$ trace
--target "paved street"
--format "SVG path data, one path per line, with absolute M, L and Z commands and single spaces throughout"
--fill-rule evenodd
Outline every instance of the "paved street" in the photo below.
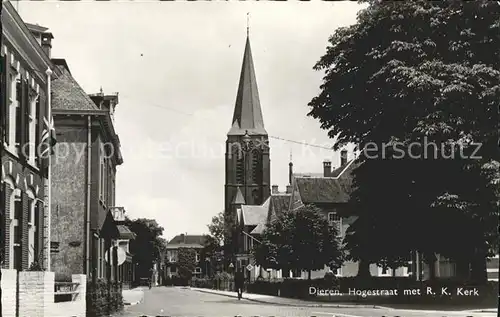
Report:
M 171 287 L 158 287 L 145 291 L 144 299 L 140 304 L 127 307 L 121 317 L 156 316 L 210 317 L 239 316 L 247 317 L 258 316 L 272 316 L 277 317 L 286 316 L 303 317 L 307 316 L 326 317 L 400 317 L 419 317 L 423 316 L 438 317 L 456 316 L 461 317 L 472 316 L 477 317 L 496 316 L 496 313 L 437 312 L 421 311 L 410 311 L 391 309 L 361 308 L 336 308 L 314 307 L 296 307 L 258 303 L 246 300 L 237 301 L 237 299 L 219 295 L 199 292 L 185 288 Z

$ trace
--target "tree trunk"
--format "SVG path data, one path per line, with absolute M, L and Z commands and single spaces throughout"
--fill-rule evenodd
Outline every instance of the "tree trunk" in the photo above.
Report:
M 470 264 L 467 260 L 463 259 L 457 259 L 456 262 L 456 274 L 455 274 L 458 279 L 464 281 L 469 280 L 470 276 L 470 269 L 469 264 Z
M 486 257 L 486 253 L 481 250 L 477 252 L 473 259 L 471 263 L 471 276 L 472 280 L 481 284 L 486 284 L 487 282 L 487 276 Z
M 357 277 L 361 277 L 365 278 L 367 277 L 371 277 L 370 268 L 370 264 L 368 261 L 364 260 L 360 260 L 358 266 L 358 270 Z
M 425 263 L 428 265 L 429 269 L 429 280 L 433 281 L 436 277 L 436 269 L 435 267 L 437 259 L 435 253 L 426 253 L 424 257 L 425 259 Z

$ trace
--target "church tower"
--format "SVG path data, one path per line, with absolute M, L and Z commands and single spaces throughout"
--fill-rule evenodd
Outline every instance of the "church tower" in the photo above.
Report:
M 235 236 L 239 236 L 235 226 L 238 208 L 242 205 L 261 205 L 270 195 L 270 163 L 268 134 L 265 129 L 258 91 L 249 38 L 247 34 L 246 43 L 233 116 L 230 129 L 227 135 L 225 162 L 225 218 L 226 234 L 225 241 L 227 258 L 230 262 L 237 247 L 237 242 Z

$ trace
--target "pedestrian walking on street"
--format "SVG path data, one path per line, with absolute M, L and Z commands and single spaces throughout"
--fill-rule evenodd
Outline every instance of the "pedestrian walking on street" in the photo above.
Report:
M 239 301 L 242 297 L 242 295 L 244 284 L 244 276 L 243 271 L 241 268 L 236 272 L 235 277 L 235 287 L 238 294 L 238 297 Z

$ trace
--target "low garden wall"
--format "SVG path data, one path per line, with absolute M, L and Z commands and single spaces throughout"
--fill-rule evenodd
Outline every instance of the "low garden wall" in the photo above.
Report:
M 388 305 L 395 304 L 408 305 L 419 304 L 429 306 L 437 305 L 476 307 L 496 307 L 498 300 L 498 282 L 489 282 L 485 284 L 480 284 L 450 279 L 440 279 L 433 281 L 415 281 L 407 277 L 370 277 L 366 278 L 350 277 L 324 279 L 324 278 L 308 280 L 304 279 L 286 279 L 260 280 L 246 284 L 246 291 L 250 293 L 325 302 L 346 302 L 374 305 Z M 190 284 L 193 287 L 223 290 L 233 290 L 231 279 L 213 279 L 204 278 L 200 279 L 193 279 Z M 474 289 L 478 295 L 474 295 Z
M 55 277 L 54 272 L 36 271 L 24 271 L 18 273 L 18 297 L 17 316 L 44 317 L 85 317 L 86 303 L 85 292 L 86 294 L 86 275 L 72 275 L 72 282 L 69 283 L 67 288 L 58 289 Z M 16 316 L 16 312 L 6 312 L 5 309 L 11 310 L 11 306 L 16 310 L 16 304 L 15 299 L 13 305 L 7 305 L 3 304 L 4 312 L 4 316 Z M 57 298 L 62 295 L 70 297 L 64 301 L 58 301 Z M 9 289 L 8 299 L 12 295 Z

